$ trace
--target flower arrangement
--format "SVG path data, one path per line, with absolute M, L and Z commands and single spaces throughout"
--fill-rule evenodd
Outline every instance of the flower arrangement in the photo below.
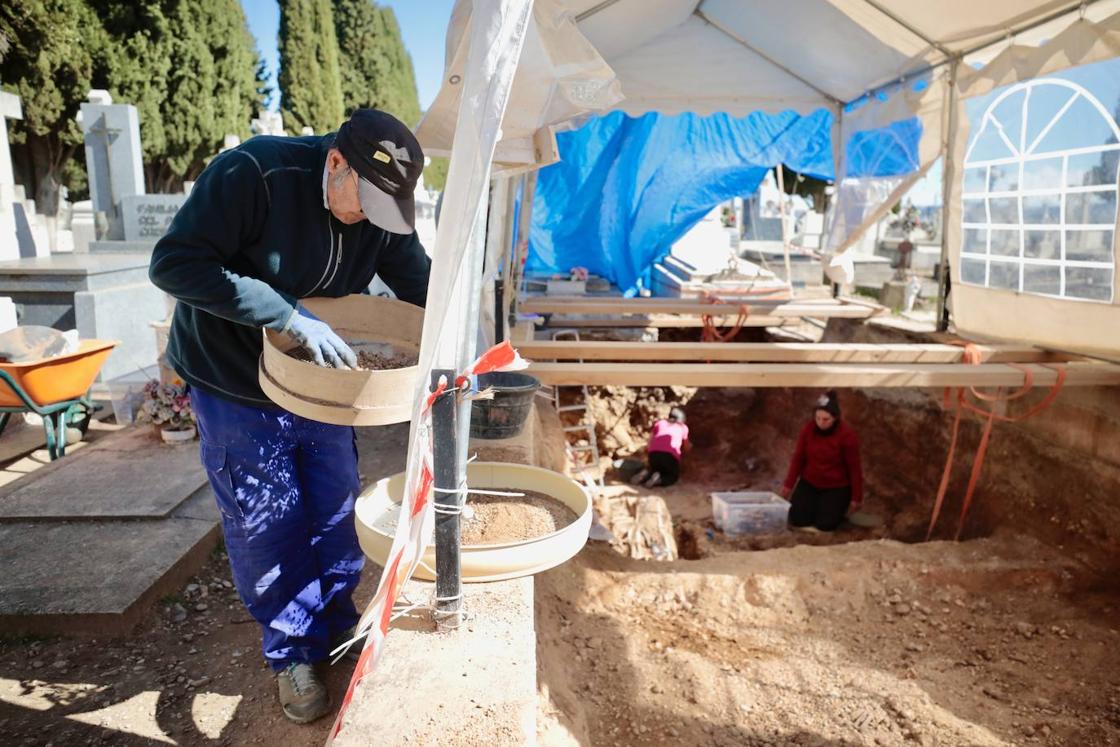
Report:
M 194 420 L 189 397 L 184 386 L 169 384 L 162 384 L 157 380 L 152 380 L 145 385 L 143 392 L 144 401 L 137 420 L 149 422 L 170 430 L 185 430 L 194 426 Z
M 569 275 L 569 279 L 573 281 L 586 281 L 589 277 L 589 272 L 587 268 L 579 266 L 571 268 Z

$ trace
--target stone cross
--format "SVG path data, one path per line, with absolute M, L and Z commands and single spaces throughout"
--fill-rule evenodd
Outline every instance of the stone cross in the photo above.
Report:
M 134 105 L 112 104 L 108 95 L 100 91 L 90 91 L 90 102 L 81 104 L 79 117 L 84 136 L 86 160 L 90 192 L 94 211 L 105 213 L 108 225 L 107 239 L 124 239 L 121 206 L 122 198 L 145 193 L 138 113 Z

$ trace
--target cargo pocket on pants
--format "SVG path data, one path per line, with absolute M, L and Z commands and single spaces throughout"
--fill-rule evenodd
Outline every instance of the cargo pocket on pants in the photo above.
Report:
M 237 501 L 231 473 L 228 463 L 226 447 L 202 441 L 201 448 L 201 461 L 208 474 L 218 507 L 224 517 L 240 522 L 243 518 L 243 513 Z

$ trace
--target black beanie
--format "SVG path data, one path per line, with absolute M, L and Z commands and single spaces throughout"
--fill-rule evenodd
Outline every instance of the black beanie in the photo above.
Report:
M 817 401 L 814 410 L 824 410 L 838 420 L 840 419 L 841 415 L 837 394 L 835 390 L 829 390 L 821 395 Z

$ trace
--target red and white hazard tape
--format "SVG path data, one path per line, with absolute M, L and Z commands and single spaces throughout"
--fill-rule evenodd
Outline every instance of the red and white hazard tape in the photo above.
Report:
M 404 584 L 412 575 L 420 563 L 425 550 L 423 538 L 430 535 L 434 520 L 431 426 L 431 407 L 440 396 L 459 393 L 463 396 L 479 398 L 487 395 L 477 392 L 477 377 L 485 373 L 522 370 L 529 365 L 507 341 L 489 349 L 455 380 L 453 389 L 443 377 L 425 400 L 416 430 L 416 450 L 422 455 L 419 471 L 406 483 L 405 494 L 410 499 L 402 502 L 395 535 L 387 563 L 374 596 L 362 617 L 354 639 L 332 653 L 341 654 L 354 643 L 366 637 L 366 641 L 327 741 L 328 746 L 341 729 L 345 714 L 357 685 L 375 666 L 379 658 L 394 615 L 394 605 Z M 406 609 L 413 609 L 423 605 L 411 605 Z

